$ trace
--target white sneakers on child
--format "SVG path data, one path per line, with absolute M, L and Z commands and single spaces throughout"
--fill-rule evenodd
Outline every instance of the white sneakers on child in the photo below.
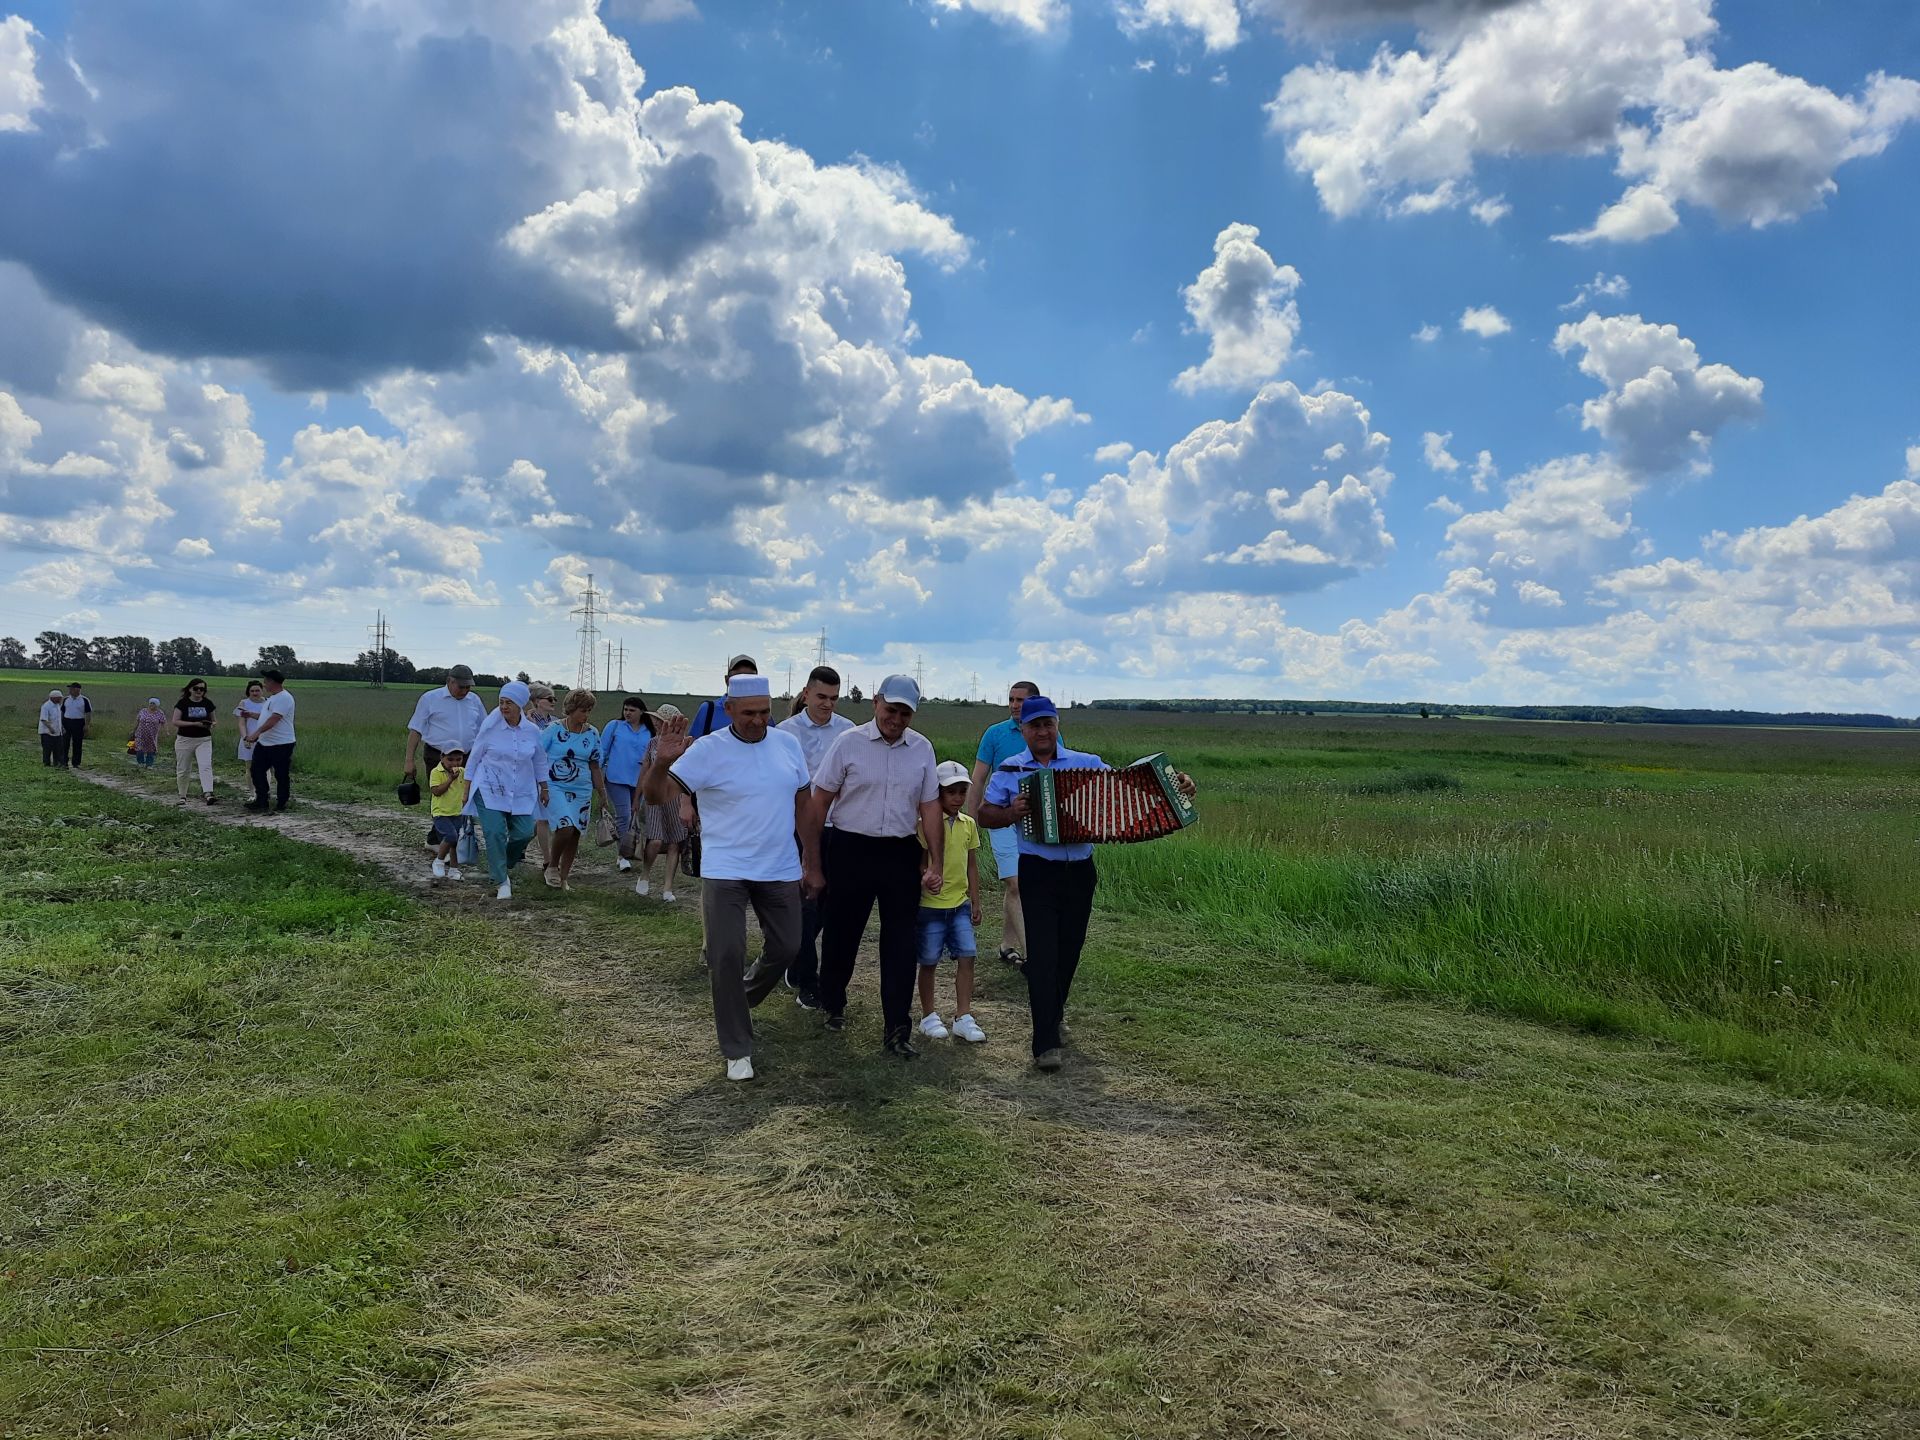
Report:
M 650 892 L 650 883 L 647 875 L 643 872 L 634 884 L 634 892 L 639 896 L 647 896 Z
M 496 900 L 504 901 L 512 899 L 512 887 L 509 879 L 500 884 L 496 892 Z
M 666 903 L 674 903 L 677 898 L 675 894 L 671 889 L 662 891 L 660 898 Z
M 728 1059 L 726 1063 L 726 1078 L 730 1081 L 750 1081 L 755 1077 L 751 1057 L 741 1057 L 736 1059 Z
M 431 870 L 434 878 L 439 879 L 447 878 L 447 866 L 444 860 L 436 856 L 431 865 Z
M 622 856 L 617 859 L 617 871 L 621 873 L 625 873 L 631 870 L 632 864 L 628 858 Z
M 970 1013 L 956 1017 L 952 1027 L 952 1033 L 955 1037 L 971 1043 L 983 1043 L 988 1038 Z
M 448 866 L 446 870 L 446 878 L 455 881 L 459 881 L 463 879 L 463 874 L 459 868 L 452 866 Z
M 950 1032 L 937 1013 L 928 1013 L 919 1024 L 920 1033 L 931 1039 L 946 1039 Z

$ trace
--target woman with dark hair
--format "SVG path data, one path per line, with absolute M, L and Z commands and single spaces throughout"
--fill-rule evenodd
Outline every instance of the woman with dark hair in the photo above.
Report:
M 265 694 L 263 683 L 257 679 L 249 680 L 245 688 L 244 697 L 231 712 L 239 723 L 240 738 L 236 758 L 250 766 L 254 748 L 247 740 L 246 736 L 251 726 L 259 721 L 262 714 Z
M 186 682 L 171 712 L 170 721 L 175 733 L 176 785 L 179 796 L 183 801 L 190 798 L 188 786 L 189 771 L 197 767 L 199 783 L 206 804 L 215 804 L 211 737 L 216 718 L 215 708 L 208 694 L 207 681 L 197 677 Z
M 601 763 L 618 845 L 618 871 L 629 872 L 635 849 L 634 823 L 641 766 L 656 728 L 642 695 L 628 695 L 622 702 L 620 718 L 609 723 L 601 736 Z

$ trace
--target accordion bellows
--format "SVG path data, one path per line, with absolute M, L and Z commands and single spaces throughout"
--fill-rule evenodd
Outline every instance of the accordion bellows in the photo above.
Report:
M 1031 808 L 1020 829 L 1029 839 L 1045 844 L 1142 842 L 1171 834 L 1197 821 L 1197 811 L 1176 785 L 1174 768 L 1164 754 L 1155 754 L 1116 770 L 1055 770 L 1038 766 L 1019 782 Z

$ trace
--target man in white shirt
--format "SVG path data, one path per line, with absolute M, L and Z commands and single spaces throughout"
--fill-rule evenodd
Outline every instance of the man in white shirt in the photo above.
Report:
M 818 995 L 828 1029 L 843 1029 L 847 990 L 864 930 L 877 904 L 880 912 L 879 961 L 885 1045 L 888 1052 L 908 1060 L 918 1053 L 911 1044 L 911 1005 L 917 967 L 917 927 L 921 892 L 937 893 L 942 887 L 944 831 L 932 744 L 909 726 L 921 699 L 916 681 L 898 673 L 883 680 L 874 695 L 874 720 L 840 734 L 813 779 L 813 793 L 802 828 L 806 889 L 827 897 Z
M 812 670 L 800 696 L 803 708 L 777 727 L 798 739 L 806 758 L 810 777 L 816 775 L 837 735 L 856 727 L 850 719 L 836 712 L 842 679 L 835 669 L 821 664 Z M 796 993 L 796 1005 L 809 1009 L 818 1009 L 817 987 L 819 967 L 818 938 L 822 926 L 820 897 L 803 895 L 799 947 L 785 980 Z
M 62 753 L 64 737 L 62 695 L 61 690 L 53 689 L 39 708 L 38 729 L 44 766 L 64 767 L 66 762 Z
M 793 736 L 770 727 L 771 695 L 766 677 L 742 674 L 729 681 L 725 710 L 731 724 L 690 742 L 684 715 L 666 719 L 655 739 L 655 764 L 648 772 L 643 794 L 650 804 L 674 804 L 683 793 L 699 805 L 702 840 L 702 909 L 705 963 L 709 969 L 716 1030 L 729 1081 L 753 1079 L 753 1008 L 773 989 L 788 966 L 799 937 L 801 863 L 793 840 L 810 782 L 803 751 Z M 761 959 L 748 971 L 745 913 L 752 907 L 766 945 Z
M 66 696 L 62 702 L 62 764 L 79 769 L 82 765 L 84 741 L 89 731 L 92 706 L 80 682 L 71 682 Z
M 458 663 L 449 669 L 446 683 L 422 693 L 408 722 L 403 777 L 411 781 L 417 778 L 416 751 L 424 750 L 423 763 L 430 775 L 444 752 L 456 749 L 467 755 L 487 714 L 484 702 L 473 690 L 474 674 L 470 667 Z M 427 843 L 437 848 L 438 838 L 430 824 Z
M 266 694 L 259 717 L 244 738 L 254 749 L 249 771 L 256 795 L 244 808 L 253 812 L 264 812 L 269 808 L 267 781 L 269 774 L 274 777 L 277 803 L 272 807 L 277 811 L 285 811 L 289 807 L 291 766 L 296 738 L 294 721 L 295 699 L 284 687 L 284 675 L 278 669 L 262 671 L 261 678 Z

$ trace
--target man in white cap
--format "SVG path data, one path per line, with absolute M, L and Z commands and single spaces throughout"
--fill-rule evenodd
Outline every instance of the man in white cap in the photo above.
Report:
M 417 779 L 416 751 L 424 751 L 423 765 L 430 775 L 446 751 L 459 750 L 463 755 L 470 751 L 487 713 L 484 702 L 474 691 L 474 672 L 463 663 L 450 667 L 445 684 L 426 691 L 419 698 L 408 722 L 403 777 L 407 781 Z M 430 825 L 427 843 L 436 849 L 440 838 Z
M 895 673 L 882 681 L 873 698 L 873 719 L 841 734 L 816 772 L 802 830 L 808 892 L 826 896 L 818 996 L 829 1029 L 843 1029 L 848 986 L 867 922 L 877 904 L 880 911 L 879 958 L 886 1050 L 907 1060 L 917 1053 L 911 1043 L 911 1008 L 917 962 L 917 926 L 921 892 L 938 893 L 943 882 L 944 836 L 934 749 L 927 739 L 909 727 L 922 698 L 913 678 Z M 924 852 L 917 836 L 929 837 Z
M 801 867 L 793 839 L 808 792 L 809 775 L 802 748 L 792 736 L 770 728 L 771 694 L 766 677 L 741 674 L 730 680 L 724 706 L 730 725 L 694 740 L 683 715 L 666 719 L 655 739 L 655 765 L 648 771 L 643 793 L 650 804 L 673 804 L 685 793 L 699 803 L 702 840 L 702 909 L 705 962 L 709 970 L 716 1029 L 729 1081 L 754 1078 L 752 1010 L 778 983 L 799 944 Z M 758 962 L 747 970 L 746 913 L 750 906 L 758 921 L 766 948 Z
M 64 738 L 63 721 L 62 692 L 56 688 L 49 691 L 48 697 L 39 708 L 38 729 L 44 765 L 57 768 L 65 768 L 66 761 L 61 749 Z

